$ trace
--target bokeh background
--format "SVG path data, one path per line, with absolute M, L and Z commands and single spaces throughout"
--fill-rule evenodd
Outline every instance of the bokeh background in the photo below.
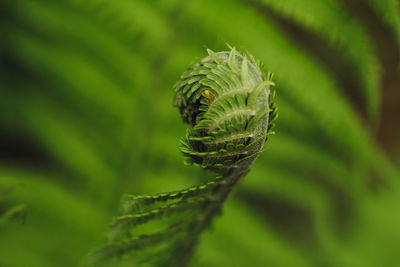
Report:
M 77 266 L 92 249 L 103 242 L 112 217 L 118 213 L 121 196 L 125 193 L 145 194 L 178 189 L 201 183 L 207 175 L 195 167 L 183 165 L 183 157 L 177 148 L 185 127 L 172 103 L 174 93 L 172 87 L 184 69 L 206 55 L 206 46 L 216 51 L 227 50 L 226 42 L 243 52 L 248 51 L 265 64 L 265 71 L 273 71 L 279 115 L 275 132 L 249 174 L 225 203 L 223 213 L 202 236 L 190 266 L 398 266 L 400 259 L 400 187 L 399 183 L 400 141 L 399 9 L 397 0 L 185 0 L 116 0 L 112 1 L 98 0 L 0 0 L 0 266 Z

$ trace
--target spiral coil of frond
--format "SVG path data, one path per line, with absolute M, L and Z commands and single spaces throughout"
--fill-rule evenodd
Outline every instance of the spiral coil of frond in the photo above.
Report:
M 195 164 L 206 169 L 210 169 L 224 175 L 234 169 L 248 169 L 262 148 L 267 136 L 273 125 L 273 121 L 276 117 L 276 108 L 271 100 L 273 96 L 270 90 L 270 86 L 275 84 L 271 81 L 272 74 L 265 75 L 261 70 L 260 65 L 252 56 L 243 56 L 233 48 L 229 51 L 215 53 L 209 49 L 207 50 L 209 55 L 183 73 L 180 80 L 174 86 L 176 91 L 174 105 L 178 107 L 184 122 L 190 125 L 186 135 L 182 140 L 181 152 L 187 157 L 186 163 Z

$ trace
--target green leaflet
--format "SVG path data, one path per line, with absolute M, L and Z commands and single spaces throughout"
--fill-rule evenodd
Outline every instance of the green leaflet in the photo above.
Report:
M 399 2 L 396 0 L 368 0 L 369 3 L 376 13 L 381 16 L 382 21 L 388 26 L 389 26 L 395 35 L 397 39 L 398 45 L 400 44 L 400 32 L 399 9 Z
M 321 1 L 309 0 L 300 2 L 291 0 L 276 1 L 270 0 L 261 0 L 259 4 L 268 6 L 280 15 L 295 21 L 300 25 L 309 30 L 317 33 L 340 50 L 353 67 L 361 86 L 361 90 L 360 94 L 363 95 L 364 107 L 364 111 L 371 120 L 376 122 L 380 105 L 380 94 L 379 90 L 380 76 L 380 68 L 378 58 L 373 52 L 373 46 L 367 33 L 356 20 L 350 16 L 343 8 L 338 1 L 326 0 L 328 1 Z M 378 3 L 390 1 L 381 1 L 369 1 Z
M 210 194 L 222 183 L 223 179 L 220 177 L 214 180 L 202 185 L 190 187 L 186 189 L 172 192 L 141 196 L 129 195 L 125 196 L 123 202 L 123 213 L 128 214 L 134 212 L 144 212 L 150 208 L 154 208 L 160 205 L 170 204 L 171 202 L 175 203 L 180 201 Z

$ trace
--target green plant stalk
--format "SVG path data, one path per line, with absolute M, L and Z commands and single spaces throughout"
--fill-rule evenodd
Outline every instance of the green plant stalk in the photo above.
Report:
M 216 216 L 221 213 L 222 206 L 225 200 L 229 195 L 232 191 L 232 190 L 239 180 L 247 174 L 247 170 L 246 172 L 235 172 L 225 178 L 220 188 L 214 195 L 207 206 L 203 213 L 199 214 L 198 219 L 196 220 L 190 233 L 188 232 L 186 236 L 186 244 L 185 242 L 180 250 L 182 257 L 175 257 L 178 262 L 174 262 L 173 266 L 185 266 L 187 265 L 196 246 L 198 240 L 197 239 L 200 233 L 210 225 L 213 219 Z

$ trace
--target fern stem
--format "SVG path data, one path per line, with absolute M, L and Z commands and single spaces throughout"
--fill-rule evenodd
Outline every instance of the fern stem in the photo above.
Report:
M 210 225 L 212 221 L 217 215 L 221 213 L 222 206 L 224 202 L 240 179 L 245 176 L 248 172 L 248 170 L 238 170 L 234 171 L 224 179 L 224 183 L 221 183 L 221 188 L 216 192 L 214 196 L 214 200 L 202 213 L 197 216 L 197 219 L 191 229 L 186 235 L 186 241 L 179 250 L 182 257 L 176 257 L 177 261 L 174 262 L 174 266 L 186 266 L 188 263 L 192 255 L 197 243 L 199 234 Z

